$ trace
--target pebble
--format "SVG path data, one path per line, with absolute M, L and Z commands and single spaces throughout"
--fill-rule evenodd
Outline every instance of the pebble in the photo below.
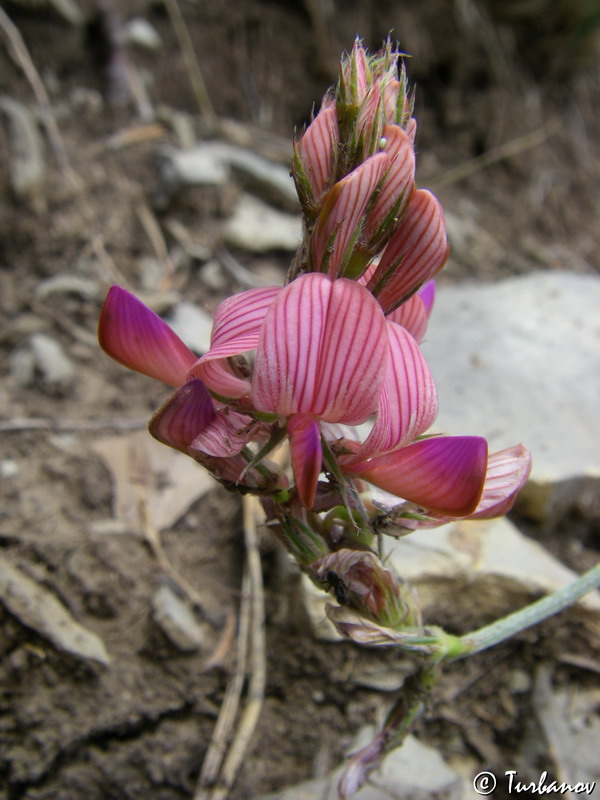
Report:
M 36 333 L 31 338 L 30 343 L 37 367 L 40 371 L 44 380 L 48 385 L 59 388 L 67 388 L 73 384 L 76 376 L 75 367 L 59 342 L 53 338 L 43 333 Z

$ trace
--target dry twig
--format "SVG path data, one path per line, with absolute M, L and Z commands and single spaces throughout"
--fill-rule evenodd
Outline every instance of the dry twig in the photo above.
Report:
M 437 190 L 448 185 L 458 182 L 495 163 L 512 157 L 541 144 L 549 138 L 558 130 L 560 123 L 558 119 L 553 119 L 540 128 L 502 144 L 441 174 L 430 178 L 427 183 Z
M 41 112 L 43 121 L 50 141 L 64 176 L 74 188 L 80 188 L 81 182 L 71 166 L 63 140 L 53 114 L 49 98 L 44 85 L 31 57 L 28 49 L 19 31 L 4 10 L 0 6 L 0 27 L 7 37 L 15 59 L 21 68 L 32 89 Z
M 263 703 L 266 678 L 266 666 L 264 620 L 264 599 L 260 558 L 257 545 L 256 526 L 260 507 L 257 499 L 247 495 L 244 499 L 244 524 L 247 561 L 244 575 L 238 639 L 238 650 L 235 672 L 227 688 L 225 697 L 194 795 L 194 800 L 226 800 L 255 730 Z M 238 723 L 237 731 L 225 756 L 226 749 L 237 717 L 246 670 L 250 673 L 247 701 Z
M 181 49 L 192 87 L 202 114 L 211 124 L 215 124 L 217 119 L 200 67 L 197 60 L 189 32 L 178 4 L 177 0 L 165 0 L 165 4 Z

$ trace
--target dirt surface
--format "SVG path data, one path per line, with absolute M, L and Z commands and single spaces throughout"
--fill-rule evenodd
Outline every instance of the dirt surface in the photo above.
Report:
M 165 397 L 164 387 L 117 366 L 100 352 L 94 336 L 99 310 L 107 286 L 119 281 L 164 310 L 182 296 L 211 311 L 228 293 L 245 288 L 223 272 L 209 280 L 203 263 L 183 254 L 172 232 L 177 221 L 211 254 L 239 187 L 187 191 L 157 209 L 157 153 L 162 144 L 182 145 L 182 123 L 200 139 L 212 135 L 205 115 L 200 114 L 176 36 L 163 4 L 133 0 L 117 19 L 107 4 L 80 1 L 86 25 L 72 26 L 50 8 L 4 3 L 46 85 L 71 171 L 44 136 L 45 177 L 23 195 L 15 196 L 10 173 L 17 156 L 8 126 L 0 129 L 0 264 L 2 473 L 0 515 L 1 557 L 58 599 L 82 626 L 101 637 L 110 656 L 109 667 L 63 652 L 7 605 L 0 604 L 0 791 L 1 800 L 190 799 L 231 673 L 244 555 L 240 505 L 219 486 L 204 492 L 161 536 L 161 551 L 148 507 L 170 481 L 162 472 L 128 472 L 144 524 L 114 525 L 115 474 L 96 448 L 111 436 L 133 449 L 133 437 Z M 411 57 L 407 66 L 417 86 L 419 184 L 437 190 L 459 242 L 441 283 L 466 278 L 486 281 L 540 268 L 595 272 L 600 269 L 598 211 L 599 146 L 593 127 L 600 91 L 596 44 L 584 17 L 549 2 L 542 27 L 516 3 L 336 2 L 332 18 L 316 19 L 298 2 L 200 0 L 181 4 L 217 117 L 235 121 L 253 149 L 286 160 L 292 130 L 306 123 L 312 107 L 335 77 L 334 62 L 358 32 L 374 48 L 392 30 Z M 281 570 L 281 555 L 264 530 L 260 542 L 267 593 L 267 688 L 257 732 L 230 797 L 241 800 L 320 774 L 337 764 L 360 726 L 380 719 L 391 698 L 356 675 L 405 669 L 398 655 L 318 642 L 293 613 L 297 576 Z M 534 724 L 533 687 L 540 664 L 547 666 L 556 686 L 598 688 L 598 641 L 590 624 L 573 612 L 448 671 L 419 733 L 446 756 L 503 772 L 516 764 Z M 100 46 L 107 19 L 118 26 L 138 14 L 153 24 L 163 42 L 154 54 L 131 48 L 122 55 L 133 65 L 155 115 L 140 120 L 140 94 L 129 96 L 113 49 Z M 190 584 L 203 641 L 196 649 L 181 650 L 157 623 L 153 603 L 161 586 L 182 597 Z M 577 570 L 597 562 L 600 534 L 596 523 L 582 519 L 565 549 L 566 525 L 531 532 Z M 43 333 L 59 343 L 76 369 L 73 380 L 51 381 L 30 356 L 32 338 Z M 0 93 L 36 111 L 32 87 L 9 52 L 4 29 L 0 57 Z M 478 609 L 443 604 L 426 609 L 427 619 L 459 632 L 490 620 Z M 252 272 L 287 269 L 289 257 L 279 252 L 261 257 L 234 254 Z M 61 290 L 46 282 L 59 274 L 86 280 Z M 324 25 L 326 48 L 318 46 L 320 25 Z M 106 71 L 106 53 L 112 53 L 113 74 Z M 511 153 L 496 148 L 512 140 Z M 231 125 L 220 136 L 233 137 Z

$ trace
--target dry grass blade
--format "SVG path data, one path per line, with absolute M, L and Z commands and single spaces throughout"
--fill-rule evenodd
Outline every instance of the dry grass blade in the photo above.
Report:
M 34 93 L 37 102 L 41 110 L 44 124 L 49 138 L 64 176 L 74 188 L 79 188 L 82 184 L 71 166 L 61 134 L 53 114 L 49 98 L 44 85 L 31 57 L 27 47 L 19 31 L 4 10 L 0 6 L 0 26 L 6 35 L 15 58 L 23 71 Z
M 204 79 L 197 60 L 189 32 L 178 4 L 176 0 L 164 0 L 167 10 L 182 52 L 192 87 L 201 112 L 210 123 L 216 123 L 217 117 L 208 93 Z
M 238 642 L 238 660 L 235 673 L 228 689 L 208 752 L 201 773 L 194 800 L 225 800 L 234 782 L 255 730 L 263 703 L 266 678 L 266 666 L 264 620 L 264 599 L 261 564 L 257 541 L 256 529 L 260 508 L 258 499 L 247 495 L 244 499 L 244 525 L 247 560 L 244 578 Z M 237 716 L 246 667 L 249 672 L 248 698 L 238 723 L 236 733 L 224 757 L 227 742 Z
M 540 145 L 553 135 L 560 127 L 559 119 L 553 119 L 538 129 L 509 141 L 459 165 L 428 180 L 428 185 L 437 190 L 441 188 L 458 182 L 495 163 L 515 156 L 527 150 Z

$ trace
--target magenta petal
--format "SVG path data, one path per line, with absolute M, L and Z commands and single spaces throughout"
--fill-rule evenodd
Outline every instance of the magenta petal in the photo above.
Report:
M 326 421 L 356 424 L 365 421 L 375 410 L 389 350 L 386 324 L 381 309 L 370 293 L 356 282 L 345 279 L 331 281 L 321 274 L 310 273 L 295 280 L 281 291 L 269 310 L 261 331 L 254 372 L 252 395 L 254 408 L 287 416 L 296 412 L 312 414 Z
M 201 431 L 214 420 L 216 413 L 212 399 L 209 392 L 200 380 L 193 379 L 178 389 L 162 406 L 155 414 L 150 422 L 149 429 L 151 435 L 159 441 L 187 454 L 188 447 Z
M 260 329 L 265 315 L 273 300 L 281 290 L 278 286 L 257 289 L 249 290 L 230 297 L 220 304 L 216 311 L 209 352 L 202 356 L 190 369 L 188 377 L 200 377 L 216 395 L 229 398 L 239 398 L 250 392 L 250 382 L 234 374 L 226 359 L 256 348 Z
M 127 290 L 115 285 L 109 290 L 101 312 L 98 331 L 99 343 L 106 353 L 125 366 L 173 386 L 179 386 L 185 382 L 187 373 L 196 360 L 196 356 L 158 315 Z
M 432 279 L 423 285 L 417 294 L 420 297 L 424 304 L 428 318 L 430 316 L 435 298 L 436 282 Z
M 427 280 L 438 272 L 447 260 L 449 250 L 446 237 L 446 230 L 443 212 L 437 199 L 427 190 L 418 190 L 414 194 L 410 205 L 398 229 L 393 235 L 382 256 L 378 267 L 367 287 L 376 294 L 381 305 L 387 314 L 403 302 Z
M 401 447 L 407 443 L 412 442 L 429 428 L 437 416 L 437 395 L 435 385 L 429 368 L 414 338 L 403 328 L 388 320 L 389 354 L 385 377 L 380 395 L 376 422 L 370 434 L 353 459 L 363 461 L 373 455 L 379 455 Z
M 480 437 L 437 437 L 419 441 L 407 447 L 356 465 L 342 467 L 345 471 L 363 478 L 386 491 L 418 504 L 428 510 L 454 517 L 466 516 L 474 512 L 481 498 L 487 467 L 487 441 Z
M 316 269 L 320 269 L 324 259 L 328 257 L 327 272 L 333 278 L 340 274 L 350 254 L 351 249 L 359 234 L 367 206 L 389 163 L 389 156 L 385 153 L 378 153 L 365 161 L 345 178 L 335 184 L 325 197 L 311 240 L 312 263 Z
M 419 294 L 413 296 L 396 309 L 387 315 L 386 319 L 399 325 L 406 329 L 415 339 L 419 343 L 423 341 L 426 332 L 428 321 L 428 316 L 425 305 Z
M 217 412 L 216 417 L 194 439 L 190 446 L 191 450 L 198 450 L 212 456 L 221 458 L 239 454 L 252 436 L 252 427 L 256 424 L 253 419 L 245 415 L 225 409 Z
M 486 478 L 481 499 L 475 511 L 469 518 L 491 518 L 505 514 L 512 508 L 518 493 L 526 483 L 531 470 L 531 454 L 524 445 L 520 444 L 493 454 L 489 457 Z
M 318 423 L 311 415 L 296 414 L 289 417 L 287 425 L 287 429 L 290 440 L 290 449 L 292 468 L 299 497 L 304 506 L 310 509 L 314 504 L 318 479 L 322 466 L 322 448 Z

